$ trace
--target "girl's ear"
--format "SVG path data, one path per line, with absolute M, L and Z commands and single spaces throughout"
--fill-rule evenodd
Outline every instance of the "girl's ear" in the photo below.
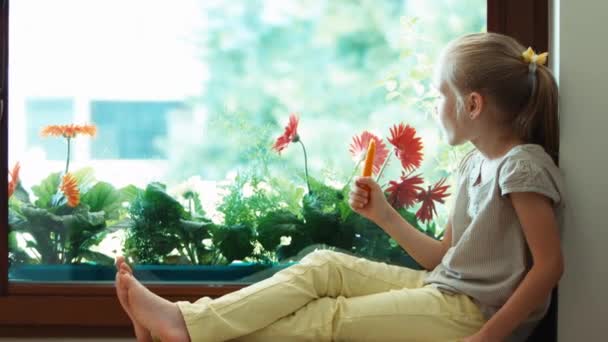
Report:
M 479 116 L 483 110 L 484 104 L 484 98 L 479 92 L 473 92 L 468 95 L 467 100 L 466 108 L 468 113 L 471 120 L 474 120 L 479 117 Z

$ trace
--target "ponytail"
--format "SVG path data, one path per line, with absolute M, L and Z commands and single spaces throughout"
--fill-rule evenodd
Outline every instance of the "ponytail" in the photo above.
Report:
M 557 85 L 549 69 L 543 66 L 538 66 L 537 70 L 531 70 L 530 79 L 531 94 L 525 109 L 516 116 L 514 122 L 514 129 L 519 136 L 525 141 L 543 146 L 545 150 L 557 165 L 559 150 L 559 131 L 558 108 L 558 92 Z

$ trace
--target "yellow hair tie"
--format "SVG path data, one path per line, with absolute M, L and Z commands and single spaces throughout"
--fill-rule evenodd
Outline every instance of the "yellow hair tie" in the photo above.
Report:
M 542 53 L 539 55 L 536 54 L 534 50 L 530 47 L 527 50 L 522 53 L 523 59 L 528 63 L 536 65 L 545 65 L 547 60 L 548 53 L 546 52 Z

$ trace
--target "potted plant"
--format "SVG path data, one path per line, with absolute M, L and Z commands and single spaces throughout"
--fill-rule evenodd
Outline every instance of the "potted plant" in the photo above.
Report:
M 61 136 L 67 140 L 67 154 L 65 171 L 52 173 L 30 190 L 36 198 L 33 202 L 30 195 L 21 185 L 18 176 L 20 168 L 18 163 L 11 173 L 11 181 L 9 185 L 9 223 L 11 247 L 10 255 L 11 267 L 11 279 L 44 280 L 68 280 L 80 277 L 73 272 L 78 269 L 82 272 L 97 274 L 104 268 L 99 265 L 111 265 L 114 261 L 108 256 L 90 249 L 101 241 L 107 234 L 107 222 L 118 219 L 121 214 L 122 194 L 109 183 L 95 181 L 91 168 L 84 168 L 71 173 L 69 168 L 71 140 L 80 135 L 94 135 L 96 131 L 94 126 L 63 125 L 46 127 L 41 133 L 46 136 Z M 25 247 L 20 247 L 18 236 L 25 240 Z
M 255 262 L 230 264 L 235 260 L 243 260 L 253 254 L 253 228 L 245 221 L 229 221 L 222 225 L 215 224 L 204 215 L 198 194 L 192 191 L 188 191 L 185 195 L 191 204 L 188 211 L 174 198 L 166 192 L 166 186 L 160 183 L 150 183 L 145 190 L 139 190 L 130 205 L 129 214 L 131 223 L 127 230 L 127 236 L 124 248 L 125 254 L 135 266 L 136 275 L 145 280 L 164 280 L 177 281 L 181 280 L 218 281 L 235 281 L 265 268 L 264 264 Z M 236 194 L 230 194 L 224 204 L 230 206 L 229 210 L 244 216 L 242 204 L 239 209 L 234 204 Z M 213 242 L 205 244 L 206 240 Z

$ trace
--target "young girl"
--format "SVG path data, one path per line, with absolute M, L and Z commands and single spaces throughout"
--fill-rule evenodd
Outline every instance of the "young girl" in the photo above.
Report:
M 263 341 L 474 341 L 524 340 L 547 310 L 551 292 L 564 272 L 557 220 L 562 209 L 562 181 L 555 163 L 558 151 L 557 88 L 551 73 L 544 65 L 546 54 L 538 56 L 509 37 L 488 32 L 460 37 L 446 47 L 440 60 L 436 81 L 440 96 L 437 109 L 440 123 L 451 146 L 471 141 L 476 148 L 459 166 L 455 203 L 441 242 L 419 232 L 405 221 L 388 203 L 380 187 L 370 178 L 358 178 L 350 195 L 350 204 L 355 211 L 376 223 L 429 271 L 417 271 L 325 250 L 311 253 L 298 264 L 282 270 L 270 278 L 217 299 L 203 298 L 194 303 L 182 302 L 172 303 L 151 293 L 135 279 L 123 258 L 117 260 L 116 286 L 119 300 L 132 321 L 139 341 L 150 341 L 154 335 L 164 341 L 222 341 L 226 340 Z

